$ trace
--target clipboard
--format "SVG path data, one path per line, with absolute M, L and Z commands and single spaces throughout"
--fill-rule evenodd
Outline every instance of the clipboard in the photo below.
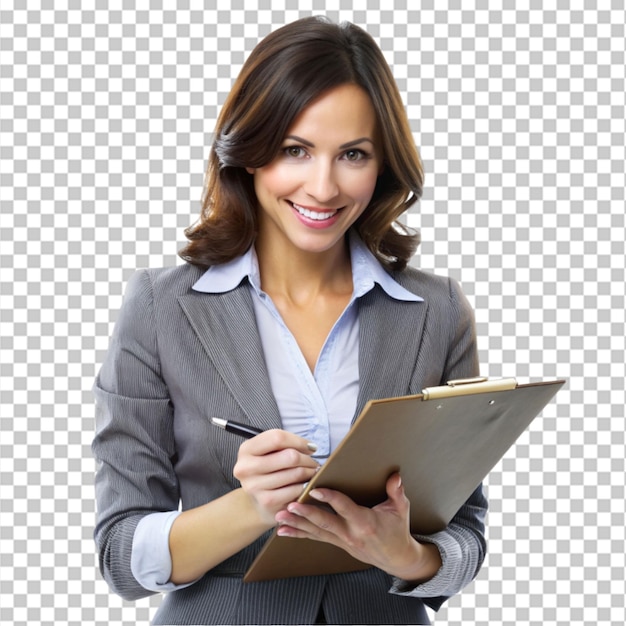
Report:
M 444 529 L 470 495 L 564 384 L 564 380 L 518 385 L 515 379 L 490 380 L 478 378 L 450 382 L 444 386 L 424 389 L 422 394 L 369 401 L 346 436 L 307 486 L 298 500 L 305 503 L 316 502 L 308 495 L 316 486 L 340 490 L 362 506 L 374 506 L 386 499 L 385 484 L 389 475 L 398 470 L 401 474 L 404 488 L 411 505 L 411 532 L 421 534 L 430 534 Z M 244 583 L 290 577 L 339 573 L 366 569 L 370 567 L 336 546 L 322 542 L 277 536 L 275 529 L 244 576 Z

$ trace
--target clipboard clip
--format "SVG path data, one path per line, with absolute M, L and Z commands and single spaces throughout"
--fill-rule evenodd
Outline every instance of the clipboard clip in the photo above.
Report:
M 454 386 L 470 384 L 486 382 L 488 381 L 488 377 L 484 376 L 478 376 L 470 378 L 458 379 L 447 381 L 448 386 Z
M 490 380 L 486 377 L 477 376 L 472 378 L 449 380 L 446 385 L 426 388 L 422 390 L 423 400 L 439 399 L 456 396 L 474 394 L 494 392 L 509 390 L 516 388 L 517 382 L 515 378 L 506 378 Z

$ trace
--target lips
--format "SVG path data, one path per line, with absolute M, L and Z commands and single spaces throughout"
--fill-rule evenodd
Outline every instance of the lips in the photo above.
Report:
M 295 203 L 291 202 L 292 207 L 301 215 L 309 219 L 317 221 L 323 221 L 331 218 L 336 215 L 339 209 L 321 210 L 313 210 L 302 206 Z

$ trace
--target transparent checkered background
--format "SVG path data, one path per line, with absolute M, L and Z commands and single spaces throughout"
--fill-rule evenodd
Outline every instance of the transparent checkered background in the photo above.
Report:
M 217 10 L 217 1 L 164 3 L 74 0 L 3 2 L 0 11 L 0 377 L 0 624 L 146 625 L 159 602 L 158 596 L 132 604 L 110 595 L 97 570 L 92 534 L 94 520 L 93 463 L 90 451 L 95 416 L 90 387 L 105 351 L 126 282 L 135 268 L 176 264 L 184 228 L 196 217 L 214 119 L 246 54 L 269 30 L 305 15 L 322 14 L 363 25 L 380 43 L 397 77 L 427 172 L 425 196 L 407 219 L 424 237 L 414 265 L 458 278 L 476 309 L 483 373 L 526 380 L 567 378 L 567 385 L 488 477 L 490 554 L 477 580 L 438 613 L 435 624 L 542 624 L 625 624 L 624 384 L 625 378 L 625 14 L 623 2 L 557 1 L 451 2 L 279 0 L 233 1 L 229 10 Z

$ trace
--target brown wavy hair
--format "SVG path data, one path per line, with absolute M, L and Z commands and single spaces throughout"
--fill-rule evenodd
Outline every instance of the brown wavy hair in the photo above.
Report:
M 308 17 L 289 24 L 271 33 L 256 46 L 245 63 L 220 113 L 209 158 L 199 220 L 184 231 L 189 243 L 178 253 L 186 262 L 204 267 L 227 262 L 244 253 L 256 239 L 258 202 L 254 191 L 253 178 L 244 168 L 258 168 L 268 164 L 278 154 L 285 135 L 299 113 L 310 103 L 328 90 L 347 83 L 358 85 L 368 93 L 375 111 L 382 141 L 384 167 L 378 179 L 370 204 L 354 225 L 363 241 L 385 267 L 396 270 L 403 269 L 419 244 L 419 234 L 398 223 L 399 216 L 421 197 L 423 186 L 423 167 L 413 141 L 403 102 L 390 69 L 380 49 L 371 36 L 362 29 L 348 22 L 337 25 L 322 17 Z

